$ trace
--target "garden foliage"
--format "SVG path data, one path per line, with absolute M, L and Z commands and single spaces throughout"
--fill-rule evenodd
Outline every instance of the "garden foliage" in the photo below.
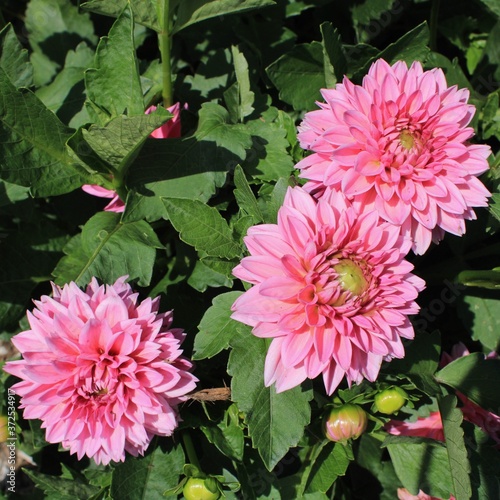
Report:
M 47 442 L 39 421 L 17 417 L 18 446 L 38 464 L 19 472 L 15 498 L 153 499 L 181 495 L 186 476 L 208 479 L 208 489 L 229 499 L 395 499 L 401 487 L 416 495 L 419 490 L 438 498 L 475 499 L 500 498 L 499 420 L 472 420 L 459 408 L 473 403 L 489 414 L 500 415 L 500 360 L 484 358 L 500 346 L 500 206 L 498 149 L 500 138 L 500 7 L 496 1 L 376 0 L 89 0 L 85 3 L 67 0 L 0 1 L 0 331 L 5 346 L 13 335 L 29 328 L 25 314 L 41 296 L 51 294 L 51 281 L 61 287 L 73 281 L 84 289 L 93 277 L 110 286 L 124 275 L 142 299 L 161 297 L 160 312 L 173 311 L 173 326 L 185 330 L 184 355 L 194 360 L 198 392 L 179 406 L 180 425 L 171 437 L 155 437 L 144 455 L 103 466 Z M 231 306 L 250 288 L 231 273 L 248 253 L 243 238 L 253 225 L 275 224 L 288 187 L 305 183 L 295 165 L 307 156 L 297 140 L 297 126 L 322 98 L 319 89 L 335 87 L 346 76 L 358 86 L 378 58 L 391 63 L 420 61 L 425 69 L 442 68 L 448 85 L 470 90 L 469 103 L 475 106 L 473 143 L 491 146 L 490 170 L 480 178 L 492 194 L 489 208 L 478 208 L 463 237 L 449 235 L 420 255 L 406 255 L 427 286 L 417 299 L 421 312 L 411 317 L 416 339 L 404 341 L 405 357 L 382 364 L 377 380 L 348 385 L 345 379 L 331 397 L 318 377 L 281 392 L 264 384 L 264 366 L 271 339 L 254 337 L 251 327 L 232 319 Z M 323 418 L 332 404 L 358 404 L 369 414 L 366 432 L 356 440 L 333 442 L 324 437 Z M 413 421 L 439 411 L 445 440 L 389 434 L 384 427 L 390 419 Z M 373 402 L 381 391 L 396 387 L 402 389 L 404 406 L 392 416 L 379 412 Z M 150 134 L 173 118 L 165 108 L 181 102 L 182 136 L 159 139 Z M 82 191 L 82 185 L 97 185 L 115 192 L 125 204 L 124 212 L 103 211 L 106 201 Z M 447 364 L 440 357 L 460 341 L 470 349 L 465 355 Z M 4 373 L 2 382 L 5 393 L 17 380 Z

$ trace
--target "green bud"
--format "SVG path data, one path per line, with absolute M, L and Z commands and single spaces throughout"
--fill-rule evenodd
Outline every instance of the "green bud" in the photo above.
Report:
M 400 388 L 395 386 L 384 390 L 376 394 L 374 400 L 375 410 L 383 414 L 389 415 L 393 414 L 401 409 L 405 404 L 408 399 L 408 395 L 404 390 Z
M 183 494 L 186 500 L 218 500 L 221 494 L 218 490 L 212 483 L 211 478 L 204 479 L 200 478 L 193 477 L 189 477 L 186 482 L 183 488 Z

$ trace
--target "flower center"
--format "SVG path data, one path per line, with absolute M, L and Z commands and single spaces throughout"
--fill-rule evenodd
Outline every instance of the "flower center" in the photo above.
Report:
M 366 291 L 369 285 L 361 268 L 357 263 L 349 259 L 341 259 L 339 263 L 333 266 L 335 271 L 338 275 L 338 282 L 344 291 L 348 291 L 357 296 L 361 295 L 365 291 Z
M 400 144 L 401 146 L 409 151 L 414 147 L 415 142 L 414 138 L 412 134 L 409 130 L 405 129 L 401 131 L 399 139 L 400 140 Z

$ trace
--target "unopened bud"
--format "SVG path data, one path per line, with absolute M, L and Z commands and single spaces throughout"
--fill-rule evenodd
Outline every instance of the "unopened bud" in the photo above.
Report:
M 348 403 L 342 406 L 334 408 L 327 415 L 324 422 L 324 429 L 326 437 L 330 440 L 336 442 L 345 442 L 350 439 L 356 439 L 366 430 L 367 424 L 367 414 L 360 406 Z
M 381 413 L 388 415 L 390 415 L 398 411 L 403 407 L 407 400 L 408 396 L 406 392 L 402 389 L 398 387 L 391 387 L 376 394 L 374 401 L 376 410 Z

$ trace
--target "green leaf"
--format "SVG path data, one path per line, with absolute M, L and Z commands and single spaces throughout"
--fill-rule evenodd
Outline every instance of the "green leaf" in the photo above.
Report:
M 275 4 L 274 0 L 191 0 L 188 2 L 180 2 L 177 12 L 176 20 L 173 29 L 173 34 L 191 25 L 204 20 L 230 14 L 246 12 L 251 10 L 273 5 Z
M 150 225 L 144 221 L 125 223 L 120 222 L 120 214 L 108 212 L 99 212 L 88 221 L 83 228 L 81 234 L 73 238 L 64 249 L 66 256 L 61 259 L 53 273 L 57 278 L 56 282 L 60 284 L 73 281 L 80 285 L 86 285 L 94 275 L 106 283 L 112 283 L 119 277 L 128 275 L 130 280 L 138 280 L 139 286 L 149 286 L 152 274 L 152 268 L 155 261 L 156 249 L 162 246 Z
M 133 12 L 134 21 L 158 32 L 161 30 L 157 15 L 157 0 L 90 0 L 81 4 L 81 8 L 100 14 L 118 18 L 128 4 Z
M 76 128 L 90 121 L 87 111 L 84 107 L 85 99 L 86 99 L 84 85 L 84 73 L 87 68 L 93 64 L 94 52 L 85 42 L 81 42 L 74 51 L 67 52 L 63 70 L 59 71 L 54 79 L 51 83 L 36 90 L 36 94 L 39 99 L 65 123 L 71 127 Z
M 364 0 L 366 1 L 354 4 L 351 9 L 354 24 L 357 35 L 357 39 L 364 42 L 377 35 L 381 30 L 380 23 L 377 23 L 381 18 L 383 14 L 387 12 L 387 14 L 383 20 L 386 23 L 390 23 L 395 16 L 396 9 L 403 10 L 399 2 L 392 0 Z M 373 28 L 369 30 L 366 28 Z
M 500 17 L 500 6 L 496 0 L 479 0 L 497 17 Z
M 472 353 L 472 354 L 458 358 L 437 372 L 435 377 L 438 382 L 452 387 L 456 390 L 462 393 L 475 403 L 487 410 L 497 414 L 500 413 L 500 391 L 497 390 L 500 385 L 500 359 L 486 359 L 482 353 Z
M 348 453 L 348 449 L 344 444 L 328 442 L 323 448 L 313 464 L 308 480 L 306 491 L 311 493 L 320 491 L 326 493 L 339 476 L 344 476 L 348 466 L 352 458 L 352 452 Z
M 0 67 L 0 155 L 2 159 L 0 166 L 0 176 L 9 182 L 29 187 L 32 195 L 38 197 L 62 194 L 71 191 L 85 183 L 86 178 L 76 169 L 75 164 L 67 152 L 65 144 L 71 134 L 70 129 L 63 125 L 55 115 L 47 109 L 33 93 L 26 89 L 16 89 L 12 84 L 7 73 Z
M 494 193 L 491 198 L 492 198 L 489 208 L 490 211 L 496 219 L 500 221 L 500 193 Z
M 397 41 L 387 46 L 377 57 L 382 58 L 391 64 L 399 60 L 403 60 L 409 65 L 416 60 L 423 61 L 427 58 L 429 51 L 428 45 L 430 35 L 428 26 L 426 22 L 423 22 L 398 39 Z
M 3 207 L 19 201 L 25 200 L 29 198 L 29 188 L 21 186 L 16 184 L 12 184 L 4 181 L 0 179 L 0 207 Z
M 232 274 L 234 267 L 239 264 L 239 259 L 236 258 L 231 260 L 221 259 L 214 257 L 204 257 L 200 260 L 204 265 L 211 269 L 215 272 L 220 274 L 232 281 L 234 277 Z
M 377 59 L 381 58 L 392 64 L 399 60 L 403 60 L 410 65 L 415 61 L 422 61 L 426 59 L 429 53 L 428 43 L 430 35 L 427 23 L 423 22 L 401 37 L 395 42 L 389 45 L 366 63 L 352 78 L 358 82 L 367 72 L 372 63 Z
M 231 278 L 215 269 L 207 265 L 205 259 L 198 259 L 195 261 L 194 268 L 186 282 L 197 291 L 204 293 L 209 287 L 222 287 L 231 288 L 233 282 Z
M 272 111 L 259 119 L 247 122 L 246 128 L 252 135 L 252 146 L 248 153 L 246 158 L 241 164 L 246 173 L 252 178 L 271 182 L 276 181 L 282 177 L 289 177 L 293 171 L 294 167 L 293 159 L 287 151 L 290 145 L 286 137 L 287 131 L 281 125 L 278 119 L 279 114 L 274 116 L 273 110 L 269 110 Z
M 264 362 L 267 351 L 267 343 L 265 339 L 257 338 L 248 332 L 248 334 L 234 337 L 231 342 L 232 350 L 229 357 L 228 372 L 232 377 L 231 388 L 232 399 L 246 415 L 245 419 L 253 444 L 258 450 L 267 469 L 271 471 L 290 448 L 296 446 L 304 433 L 304 428 L 310 421 L 310 406 L 309 402 L 314 395 L 308 383 L 277 394 L 274 387 L 264 387 Z
M 251 115 L 254 110 L 253 104 L 255 100 L 255 96 L 254 92 L 250 90 L 250 82 L 248 64 L 244 54 L 236 46 L 232 46 L 231 48 L 236 79 L 237 80 L 235 84 L 236 94 L 234 114 L 234 121 L 238 121 L 243 122 L 245 117 Z
M 234 174 L 234 181 L 236 188 L 234 194 L 240 210 L 249 215 L 253 218 L 255 224 L 265 221 L 256 198 L 252 191 L 241 166 L 236 166 Z
M 75 500 L 75 498 L 89 498 L 99 492 L 100 488 L 72 479 L 68 479 L 56 476 L 47 475 L 34 470 L 24 469 L 23 470 L 33 481 L 37 487 L 52 498 L 57 498 L 57 500 Z
M 227 110 L 218 104 L 212 103 L 204 103 L 199 112 L 199 123 L 195 136 L 198 140 L 213 141 L 219 146 L 228 150 L 241 160 L 245 158 L 246 154 L 245 150 L 250 148 L 252 144 L 249 132 L 246 127 L 240 124 L 234 125 L 230 124 L 229 114 Z
M 234 239 L 231 231 L 226 221 L 220 214 L 216 208 L 210 207 L 197 200 L 168 198 L 163 200 L 167 211 L 168 217 L 175 229 L 180 233 L 180 237 L 182 241 L 211 256 L 230 259 L 241 255 L 241 248 Z
M 478 340 L 487 350 L 492 351 L 497 349 L 500 344 L 500 300 L 491 292 L 488 294 L 484 293 L 484 297 L 469 295 L 464 296 L 462 307 L 458 307 L 458 314 L 467 328 L 471 332 L 473 340 Z
M 434 67 L 438 67 L 442 68 L 446 76 L 446 81 L 449 86 L 456 85 L 460 88 L 467 88 L 472 91 L 473 88 L 463 71 L 457 58 L 450 60 L 440 53 L 430 52 L 426 59 L 426 66 L 430 68 Z
M 439 409 L 442 419 L 448 457 L 448 461 L 452 480 L 454 486 L 453 490 L 456 500 L 466 500 L 470 499 L 472 494 L 470 478 L 471 469 L 468 459 L 464 441 L 464 432 L 461 426 L 463 419 L 463 413 L 456 407 L 457 399 L 454 395 L 449 395 L 438 399 Z
M 439 332 L 434 332 L 430 334 L 423 332 L 419 332 L 413 340 L 405 346 L 406 353 L 404 359 L 395 359 L 383 367 L 384 371 L 394 374 L 403 374 L 409 378 L 420 389 L 430 395 L 435 395 L 440 393 L 440 389 L 434 379 L 434 374 L 438 368 L 441 349 L 441 341 Z
M 198 327 L 198 332 L 194 341 L 194 349 L 193 360 L 199 360 L 209 358 L 214 356 L 223 350 L 228 348 L 233 337 L 238 334 L 237 328 L 240 324 L 229 317 L 232 315 L 231 307 L 235 300 L 240 296 L 242 292 L 236 291 L 220 294 L 213 299 L 212 306 L 205 313 Z
M 28 87 L 32 84 L 33 76 L 33 69 L 29 59 L 28 51 L 22 47 L 17 37 L 11 24 L 10 23 L 0 31 L 0 66 L 6 73 L 12 84 L 16 87 Z
M 481 111 L 482 114 L 481 119 L 482 138 L 486 140 L 493 136 L 500 138 L 500 126 L 499 119 L 500 115 L 499 102 L 499 94 L 495 92 L 488 95 Z M 498 221 L 500 214 L 498 211 L 498 201 L 499 193 L 493 193 L 492 198 L 492 202 L 489 207 L 490 212 L 495 216 Z
M 54 224 L 33 214 L 30 223 L 19 222 L 19 232 L 12 233 L 0 239 L 0 245 L 2 261 L 9 264 L 0 267 L 0 330 L 15 327 L 19 319 L 29 307 L 32 292 L 39 282 L 47 281 L 53 268 L 62 255 L 62 250 L 68 239 Z
M 385 449 L 381 447 L 381 443 L 385 437 L 381 434 L 371 433 L 364 433 L 359 440 L 359 446 L 356 455 L 356 463 L 371 473 L 376 479 L 376 484 L 381 486 L 382 490 L 379 494 L 380 500 L 394 500 L 397 496 L 397 488 L 400 484 L 391 461 L 384 458 Z M 374 483 L 370 482 L 366 482 L 365 484 L 361 484 L 357 494 L 362 498 L 369 498 L 373 490 Z
M 232 404 L 225 412 L 222 421 L 215 425 L 202 426 L 201 429 L 209 441 L 215 445 L 223 454 L 232 460 L 242 461 L 244 449 L 244 432 L 239 420 L 239 410 L 236 404 Z
M 323 52 L 323 44 L 314 41 L 308 44 L 303 44 L 297 45 L 289 52 L 283 55 L 266 69 L 266 73 L 279 92 L 280 99 L 293 106 L 296 111 L 315 109 L 315 102 L 321 98 L 320 89 L 326 86 L 325 78 Z
M 186 75 L 182 82 L 182 86 L 179 91 L 181 102 L 189 102 L 190 108 L 195 109 L 200 107 L 210 101 L 221 98 L 230 85 L 230 76 L 233 70 L 232 55 L 229 48 L 220 48 L 201 55 L 199 63 L 195 69 L 194 75 Z
M 471 271 L 461 271 L 457 277 L 457 281 L 467 286 L 474 287 L 480 287 L 490 289 L 500 289 L 500 271 L 496 270 L 492 270 L 482 271 L 471 270 Z
M 126 181 L 129 192 L 124 217 L 124 221 L 130 221 L 144 219 L 152 221 L 168 217 L 162 198 L 174 197 L 199 200 L 205 202 L 209 200 L 215 193 L 217 188 L 223 186 L 226 181 L 227 172 L 237 163 L 235 156 L 223 147 L 217 147 L 215 142 L 207 140 L 198 141 L 194 137 L 185 139 L 148 139 L 135 160 L 129 167 Z
M 247 215 L 243 215 L 231 221 L 231 227 L 233 235 L 236 241 L 240 242 L 240 245 L 243 246 L 243 239 L 247 234 L 249 228 L 255 225 L 253 217 Z
M 419 439 L 406 437 L 402 440 L 400 436 L 391 436 L 386 441 L 388 450 L 397 475 L 402 484 L 412 494 L 416 495 L 420 489 L 432 496 L 440 498 L 448 498 L 453 490 L 453 485 L 448 460 L 448 454 L 445 447 L 440 443 L 423 442 Z
M 135 159 L 145 141 L 153 131 L 167 121 L 172 115 L 163 108 L 159 106 L 156 111 L 148 115 L 142 114 L 138 116 L 129 117 L 122 115 L 112 119 L 103 127 L 93 124 L 88 130 L 82 129 L 82 137 L 87 145 L 105 162 L 112 167 L 112 171 L 123 176 L 129 166 Z M 76 149 L 76 154 L 83 149 L 82 144 L 71 145 Z M 88 153 L 79 156 L 84 161 Z
M 274 187 L 267 205 L 267 215 L 266 222 L 276 224 L 278 212 L 280 208 L 283 204 L 286 192 L 289 186 L 288 180 L 283 178 L 279 178 Z
M 81 13 L 75 4 L 66 0 L 30 0 L 26 10 L 25 25 L 29 35 L 29 42 L 33 51 L 31 55 L 31 61 L 34 71 L 34 82 L 36 86 L 41 86 L 51 81 L 63 64 L 66 53 L 83 41 L 93 45 L 97 42 L 93 24 L 88 13 Z
M 473 489 L 473 493 L 472 498 L 475 500 L 493 498 L 500 498 L 500 462 L 498 459 L 498 450 L 493 446 L 491 446 L 491 439 L 479 427 L 469 424 L 468 429 L 466 422 L 465 427 L 469 430 L 466 437 L 467 449 L 470 458 L 471 470 L 470 476 Z
M 111 485 L 111 497 L 123 500 L 138 500 L 162 498 L 165 491 L 176 486 L 183 469 L 185 457 L 181 446 L 172 444 L 172 439 L 168 437 L 168 444 L 161 444 L 143 457 L 136 458 L 129 455 L 125 462 L 119 464 L 114 468 Z
M 94 112 L 102 126 L 112 118 L 123 114 L 132 115 L 142 115 L 144 111 L 143 96 L 134 43 L 134 23 L 130 9 L 128 5 L 115 22 L 109 32 L 108 36 L 101 38 L 95 56 L 94 67 L 87 70 L 85 74 L 85 81 L 88 98 L 89 110 Z
M 327 87 L 334 87 L 335 83 L 341 82 L 344 76 L 347 72 L 347 61 L 344 52 L 340 35 L 337 29 L 333 27 L 332 23 L 324 22 L 320 27 L 322 38 L 324 64 L 325 82 Z

